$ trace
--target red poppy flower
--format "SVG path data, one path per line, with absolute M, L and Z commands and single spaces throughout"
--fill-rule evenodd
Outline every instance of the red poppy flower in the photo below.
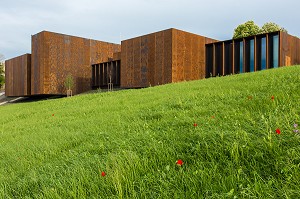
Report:
M 179 160 L 178 159 L 176 163 L 178 166 L 182 166 L 183 165 L 183 161 L 180 159 Z
M 274 100 L 274 96 L 271 96 L 271 99 Z
M 199 125 L 196 123 L 194 123 L 193 126 L 196 127 Z
M 54 116 L 54 114 L 51 115 Z
M 106 174 L 103 170 L 103 172 L 101 172 L 101 176 L 104 177 L 106 176 Z
M 281 132 L 279 128 L 277 128 L 276 131 L 277 134 L 281 134 Z

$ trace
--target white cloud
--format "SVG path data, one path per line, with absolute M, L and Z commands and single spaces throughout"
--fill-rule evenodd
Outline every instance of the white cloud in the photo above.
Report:
M 300 35 L 300 28 L 295 21 L 298 17 L 297 10 L 300 5 L 299 0 L 288 0 L 284 2 L 281 0 L 267 0 L 263 1 L 259 0 L 229 0 L 225 1 L 221 0 L 184 0 L 111 0 L 42 0 L 33 0 L 29 1 L 25 0 L 1 0 L 0 5 L 0 26 L 2 31 L 0 31 L 0 53 L 4 54 L 7 58 L 18 56 L 20 52 L 30 52 L 30 35 L 46 30 L 90 38 L 112 42 L 119 42 L 121 32 L 122 40 L 172 27 L 181 29 L 221 40 L 228 39 L 232 36 L 233 29 L 238 25 L 248 20 L 253 20 L 259 25 L 271 21 L 285 27 L 291 34 Z

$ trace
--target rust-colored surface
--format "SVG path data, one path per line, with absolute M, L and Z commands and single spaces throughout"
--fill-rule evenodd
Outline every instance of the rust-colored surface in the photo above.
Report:
M 132 87 L 138 88 L 139 87 L 145 87 L 169 83 L 172 82 L 172 29 L 166 30 L 154 33 L 131 39 L 122 41 L 121 58 L 121 87 L 131 88 Z
M 205 44 L 206 44 L 218 41 L 216 40 L 183 31 L 179 30 L 173 29 L 172 56 L 172 82 L 178 82 L 188 80 L 195 80 L 205 78 L 205 64 L 206 60 L 205 58 L 206 54 L 205 49 Z
M 193 80 L 200 79 L 205 77 L 205 44 L 217 41 L 212 39 L 175 29 L 166 30 L 122 41 L 121 58 L 121 87 L 130 88 L 146 87 L 187 80 Z
M 284 32 L 280 32 L 280 65 L 283 66 L 287 66 L 300 64 L 300 39 L 296 37 L 290 35 Z
M 31 87 L 30 81 L 31 77 L 30 76 L 31 56 L 30 54 L 26 54 L 9 60 L 6 60 L 5 65 L 5 95 L 8 96 L 28 96 L 31 94 L 30 91 L 30 85 Z
M 266 39 L 266 68 L 275 67 L 273 56 L 273 35 L 279 35 L 279 66 L 300 64 L 300 39 L 282 32 L 263 34 L 238 40 L 218 41 L 213 39 L 175 29 L 169 29 L 122 41 L 122 45 L 115 44 L 72 36 L 44 31 L 32 36 L 32 55 L 28 54 L 6 61 L 6 96 L 23 96 L 44 94 L 61 95 L 67 93 L 64 84 L 66 77 L 70 74 L 74 79 L 73 95 L 90 90 L 92 86 L 97 87 L 106 86 L 111 82 L 124 88 L 139 88 L 189 80 L 196 80 L 212 76 L 232 74 L 251 71 L 250 66 L 250 39 L 254 39 L 254 71 L 261 70 L 263 61 L 262 56 L 262 39 Z M 111 73 L 112 81 L 107 80 Z M 242 71 L 240 71 L 240 64 L 242 60 Z M 242 41 L 243 47 L 239 48 Z
M 117 53 L 113 53 L 113 61 L 121 60 L 121 52 L 115 52 Z
M 70 73 L 74 80 L 73 94 L 76 94 L 87 91 L 91 89 L 91 80 L 92 70 L 91 65 L 102 62 L 107 62 L 109 58 L 113 58 L 113 54 L 120 51 L 120 45 L 72 36 L 44 31 L 32 36 L 32 69 L 31 74 L 32 78 L 31 85 L 31 95 L 48 94 L 52 94 L 57 95 L 66 94 L 66 89 L 64 86 L 65 79 Z

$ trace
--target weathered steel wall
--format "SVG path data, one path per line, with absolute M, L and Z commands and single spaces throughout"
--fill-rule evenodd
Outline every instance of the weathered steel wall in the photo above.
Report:
M 70 73 L 74 80 L 73 94 L 76 94 L 87 91 L 91 89 L 91 78 L 92 72 L 91 65 L 102 62 L 107 62 L 109 58 L 113 58 L 113 54 L 120 51 L 120 45 L 77 37 L 44 31 L 32 36 L 32 70 L 31 95 L 44 94 L 66 94 L 66 89 L 64 86 L 65 79 Z
M 300 64 L 300 39 L 284 32 L 280 32 L 280 65 L 283 66 L 287 66 Z
M 120 60 L 121 60 L 121 52 L 117 52 L 113 54 L 113 61 Z
M 179 30 L 172 29 L 172 82 L 178 82 L 188 80 L 195 80 L 205 78 L 205 71 L 206 55 L 205 44 L 216 42 L 216 40 L 198 35 Z
M 171 71 L 172 63 L 172 30 L 170 29 L 154 33 L 123 41 L 121 45 L 121 87 L 132 88 L 137 87 L 147 87 L 151 85 L 156 85 L 168 83 L 172 82 L 172 75 Z
M 8 96 L 27 96 L 31 94 L 30 92 L 30 88 L 31 84 L 30 85 L 31 75 L 30 71 L 31 67 L 31 56 L 30 54 L 26 54 L 9 60 L 6 60 L 5 65 L 5 95 Z
M 205 44 L 215 41 L 215 40 L 190 33 L 174 29 L 166 30 L 122 41 L 121 48 L 121 87 L 131 88 L 134 87 L 145 87 L 187 80 L 194 80 L 206 77 L 205 76 Z

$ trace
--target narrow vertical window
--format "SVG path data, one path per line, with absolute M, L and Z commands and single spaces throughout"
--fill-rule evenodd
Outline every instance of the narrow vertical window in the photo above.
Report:
M 278 68 L 278 60 L 279 48 L 279 44 L 278 35 L 274 35 L 276 36 L 273 36 L 273 68 Z
M 254 39 L 250 40 L 250 72 L 253 72 L 254 70 Z
M 213 51 L 214 53 L 213 49 L 213 45 L 206 45 L 206 78 L 213 76 L 213 62 L 214 56 Z
M 243 41 L 241 41 L 240 44 L 240 73 L 243 73 L 243 51 L 244 53 L 243 48 Z
M 261 39 L 261 70 L 265 70 L 266 68 L 266 39 L 265 37 Z

